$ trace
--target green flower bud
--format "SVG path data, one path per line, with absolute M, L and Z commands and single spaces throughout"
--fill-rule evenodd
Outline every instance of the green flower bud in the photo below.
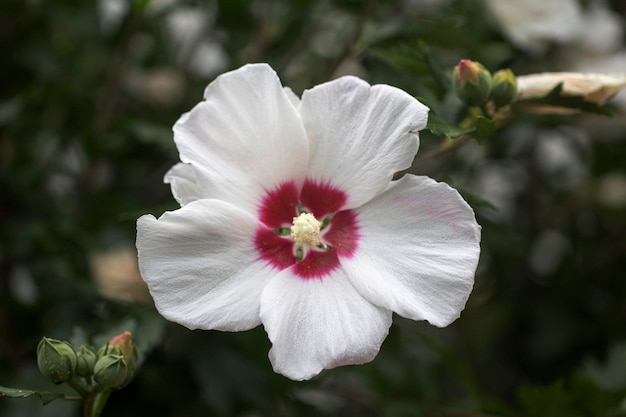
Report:
M 75 352 L 71 345 L 64 341 L 43 337 L 37 348 L 37 362 L 40 372 L 54 383 L 59 384 L 68 380 L 73 376 L 77 365 L 77 357 Z
M 130 332 L 126 331 L 110 340 L 108 344 L 108 352 L 122 355 L 131 372 L 134 374 L 138 367 L 138 353 Z
M 117 389 L 121 388 L 130 382 L 136 374 L 139 365 L 138 358 L 138 353 L 130 332 L 126 331 L 121 334 L 114 337 L 105 345 L 98 349 L 96 365 L 93 372 L 97 374 L 98 370 L 103 371 L 104 364 L 100 364 L 101 359 L 112 356 L 121 358 L 125 370 L 124 373 L 125 378 L 117 388 L 109 380 L 105 388 Z M 104 376 L 99 377 L 95 375 L 96 381 Z M 117 366 L 122 366 L 118 364 Z
M 97 359 L 96 355 L 92 349 L 85 345 L 79 347 L 76 353 L 77 355 L 77 361 L 76 374 L 82 377 L 87 377 L 93 375 L 94 369 L 95 364 Z
M 462 59 L 459 63 L 453 70 L 453 83 L 457 96 L 465 103 L 471 106 L 480 106 L 484 104 L 488 101 L 491 94 L 492 84 L 492 78 L 490 72 L 479 63 L 466 59 Z
M 515 76 L 510 69 L 505 69 L 497 71 L 493 75 L 493 85 L 491 98 L 496 108 L 500 108 L 509 104 L 513 101 L 517 93 L 517 81 Z
M 106 354 L 98 359 L 94 367 L 94 380 L 104 389 L 109 389 L 116 390 L 121 388 L 129 382 L 132 377 L 129 377 L 129 369 L 122 355 L 112 354 Z

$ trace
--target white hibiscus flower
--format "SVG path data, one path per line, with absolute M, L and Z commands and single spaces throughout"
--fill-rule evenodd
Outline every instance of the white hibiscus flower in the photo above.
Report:
M 140 269 L 162 316 L 190 328 L 242 331 L 263 325 L 273 345 L 269 355 L 275 371 L 295 380 L 305 380 L 328 368 L 372 361 L 391 326 L 392 312 L 416 320 L 426 320 L 437 326 L 447 326 L 459 316 L 472 289 L 479 252 L 480 228 L 469 205 L 450 186 L 425 177 L 409 175 L 392 182 L 394 173 L 409 167 L 420 143 L 417 132 L 426 126 L 428 109 L 402 90 L 386 85 L 371 86 L 356 77 L 343 77 L 305 91 L 300 101 L 291 90 L 283 88 L 275 72 L 267 64 L 251 64 L 220 76 L 205 90 L 205 99 L 174 125 L 174 138 L 182 160 L 164 177 L 181 207 L 158 218 L 143 215 L 136 224 Z

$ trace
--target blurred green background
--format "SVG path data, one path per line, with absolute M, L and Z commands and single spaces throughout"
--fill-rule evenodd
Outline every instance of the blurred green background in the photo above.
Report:
M 164 320 L 155 312 L 137 274 L 134 241 L 136 217 L 177 208 L 162 175 L 178 160 L 170 129 L 179 116 L 201 100 L 203 89 L 217 74 L 249 62 L 268 62 L 296 93 L 342 74 L 355 74 L 373 83 L 390 83 L 426 100 L 437 114 L 456 123 L 464 108 L 431 74 L 433 62 L 448 71 L 463 57 L 479 61 L 492 71 L 509 66 L 517 74 L 559 70 L 626 71 L 624 25 L 626 6 L 623 1 L 545 1 L 544 12 L 539 1 L 516 1 L 522 10 L 507 20 L 494 1 L 433 0 L 343 1 L 289 0 L 152 1 L 146 0 L 2 0 L 0 11 L 0 386 L 61 390 L 45 381 L 36 369 L 35 349 L 42 336 L 81 342 L 101 343 L 120 331 L 131 330 L 142 352 L 143 365 L 135 381 L 112 396 L 103 416 L 550 416 L 626 416 L 626 100 L 623 95 L 612 102 L 613 118 L 594 115 L 558 116 L 519 115 L 482 146 L 472 142 L 453 154 L 416 163 L 410 171 L 447 182 L 459 189 L 472 205 L 483 228 L 482 252 L 475 288 L 460 319 L 444 330 L 396 317 L 380 353 L 372 363 L 326 371 L 312 380 L 298 384 L 272 372 L 267 355 L 270 345 L 261 327 L 241 334 L 190 330 Z M 37 399 L 0 399 L 0 416 L 79 416 L 77 404 L 55 402 L 43 407 Z M 443 140 L 423 132 L 421 153 L 437 147 Z M 429 46 L 430 62 L 420 51 L 420 41 Z

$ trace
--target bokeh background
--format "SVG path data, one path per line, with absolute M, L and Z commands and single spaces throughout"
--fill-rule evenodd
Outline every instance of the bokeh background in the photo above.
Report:
M 557 116 L 517 114 L 495 136 L 481 145 L 474 142 L 439 158 L 417 159 L 411 171 L 447 182 L 459 189 L 472 205 L 483 228 L 482 252 L 475 288 L 460 319 L 444 330 L 396 317 L 389 336 L 373 363 L 327 371 L 310 381 L 295 383 L 273 373 L 267 355 L 270 345 L 261 327 L 245 333 L 190 331 L 157 315 L 137 271 L 134 241 L 136 217 L 177 208 L 162 175 L 178 160 L 170 129 L 179 116 L 201 100 L 203 89 L 217 74 L 249 62 L 269 62 L 296 93 L 343 74 L 354 74 L 374 83 L 390 83 L 426 100 L 438 115 L 458 123 L 463 105 L 431 75 L 433 62 L 447 72 L 463 57 L 479 61 L 492 71 L 509 66 L 517 75 L 555 70 L 626 72 L 625 2 L 595 0 L 398 0 L 376 1 L 338 0 L 179 0 L 1 0 L 0 7 L 0 380 L 2 386 L 59 390 L 37 373 L 35 351 L 41 336 L 97 344 L 124 330 L 132 331 L 144 361 L 135 381 L 112 396 L 103 416 L 501 416 L 626 416 L 626 95 L 618 95 L 610 104 L 614 117 L 584 114 Z M 0 399 L 0 416 L 79 416 L 78 405 L 58 401 L 42 407 L 38 399 Z M 443 139 L 423 132 L 420 155 L 440 145 Z

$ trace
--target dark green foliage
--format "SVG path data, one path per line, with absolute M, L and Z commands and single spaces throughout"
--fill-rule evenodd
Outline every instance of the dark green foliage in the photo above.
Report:
M 626 160 L 624 114 L 617 110 L 612 120 L 596 114 L 571 117 L 520 116 L 501 128 L 492 117 L 476 116 L 471 127 L 465 127 L 467 109 L 451 93 L 450 71 L 462 57 L 478 61 L 491 71 L 507 67 L 520 74 L 534 68 L 555 69 L 554 55 L 528 56 L 509 44 L 483 14 L 478 2 L 457 0 L 440 9 L 420 9 L 404 1 L 180 1 L 155 11 L 147 1 L 129 0 L 127 11 L 105 29 L 95 0 L 36 1 L 3 0 L 0 9 L 0 312 L 0 412 L 3 417 L 78 415 L 78 408 L 57 409 L 59 402 L 40 406 L 70 393 L 50 394 L 56 387 L 36 374 L 36 346 L 43 336 L 97 347 L 122 331 L 131 331 L 140 353 L 140 368 L 132 382 L 112 396 L 102 416 L 384 416 L 615 417 L 625 415 L 626 381 L 626 302 L 626 204 L 617 198 Z M 378 357 L 369 364 L 327 371 L 310 381 L 296 384 L 273 372 L 266 354 L 271 346 L 262 328 L 240 333 L 191 331 L 162 319 L 151 306 L 106 298 L 97 288 L 91 262 L 95 252 L 134 245 L 136 219 L 147 212 L 156 215 L 178 207 L 162 177 L 178 158 L 170 130 L 178 117 L 201 100 L 204 87 L 220 72 L 251 62 L 269 62 L 296 93 L 342 73 L 354 73 L 372 82 L 397 86 L 426 101 L 431 109 L 427 132 L 422 133 L 417 163 L 408 171 L 445 181 L 462 190 L 482 227 L 482 254 L 474 290 L 460 319 L 444 330 L 397 317 Z M 212 58 L 215 71 L 200 73 L 190 64 L 190 54 L 168 36 L 168 15 L 185 7 L 205 13 L 208 24 L 196 42 L 209 41 L 223 54 Z M 461 140 L 466 134 L 473 137 L 462 149 L 422 162 L 419 156 L 439 148 L 444 136 Z M 542 101 L 604 114 L 606 109 L 560 96 L 558 87 Z M 561 160 L 544 147 L 557 136 L 569 159 Z

